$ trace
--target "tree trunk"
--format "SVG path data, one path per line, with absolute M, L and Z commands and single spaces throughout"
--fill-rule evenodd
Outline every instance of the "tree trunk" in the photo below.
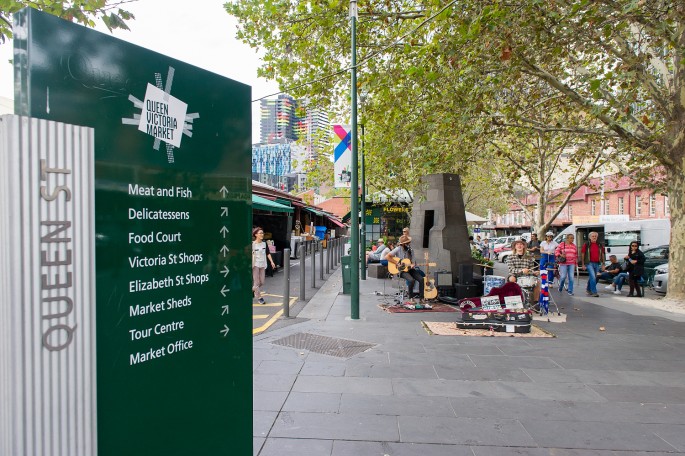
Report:
M 678 301 L 685 304 L 685 175 L 682 170 L 685 169 L 685 156 L 682 160 L 683 167 L 668 167 L 669 192 L 668 190 L 671 226 L 671 232 L 669 262 L 669 280 L 667 296 L 669 299 Z

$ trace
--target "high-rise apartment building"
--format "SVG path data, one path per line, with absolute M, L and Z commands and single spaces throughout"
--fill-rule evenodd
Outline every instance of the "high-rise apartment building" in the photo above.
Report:
M 316 158 L 319 153 L 326 151 L 330 144 L 330 139 L 331 131 L 328 113 L 319 108 L 310 108 L 305 105 L 304 111 L 304 116 L 302 124 L 302 135 L 299 137 L 305 140 L 305 146 L 307 149 L 307 154 L 309 158 Z
M 252 158 L 252 171 L 257 180 L 286 177 L 297 178 L 298 185 L 303 185 L 305 164 L 329 148 L 331 131 L 327 113 L 323 110 L 307 106 L 306 101 L 300 102 L 287 95 L 281 95 L 274 99 L 261 101 L 260 144 L 253 145 Z
M 298 101 L 287 95 L 279 95 L 277 99 L 265 99 L 260 102 L 261 111 L 260 132 L 260 142 L 263 144 L 268 144 L 285 141 L 296 141 L 298 138 L 298 131 L 302 129 L 301 120 L 297 115 L 298 107 Z

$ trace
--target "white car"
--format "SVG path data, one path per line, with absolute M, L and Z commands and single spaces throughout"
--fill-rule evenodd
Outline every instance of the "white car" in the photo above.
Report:
M 667 293 L 668 278 L 669 264 L 663 264 L 655 268 L 655 274 L 653 282 L 654 291 L 665 294 Z
M 498 258 L 501 262 L 506 264 L 508 256 L 509 256 L 512 254 L 512 250 L 509 248 L 510 249 L 506 249 L 499 252 L 498 257 Z

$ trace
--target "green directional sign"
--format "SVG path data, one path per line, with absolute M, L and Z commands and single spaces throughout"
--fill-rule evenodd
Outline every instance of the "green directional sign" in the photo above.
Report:
M 96 231 L 96 286 L 97 342 L 97 436 L 99 456 L 244 455 L 252 453 L 252 338 L 250 229 L 251 225 L 251 144 L 250 87 L 35 10 L 25 9 L 15 17 L 15 70 L 18 87 L 15 99 L 17 114 L 90 127 L 94 130 L 95 158 L 94 183 L 95 213 L 76 213 L 73 217 L 93 217 Z M 177 33 L 159 24 L 159 33 Z M 78 251 L 78 233 L 74 233 L 74 251 Z M 75 283 L 93 278 L 73 277 Z M 64 138 L 66 148 L 72 138 Z

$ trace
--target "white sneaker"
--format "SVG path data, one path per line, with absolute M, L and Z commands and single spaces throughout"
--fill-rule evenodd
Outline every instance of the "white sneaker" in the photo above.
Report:
M 610 284 L 610 285 L 605 286 L 606 291 L 607 290 L 611 290 L 614 289 L 614 286 Z
M 612 294 L 620 295 L 621 293 L 621 291 L 620 290 L 616 290 L 612 292 L 614 293 Z

